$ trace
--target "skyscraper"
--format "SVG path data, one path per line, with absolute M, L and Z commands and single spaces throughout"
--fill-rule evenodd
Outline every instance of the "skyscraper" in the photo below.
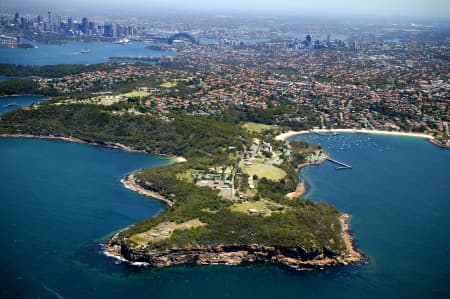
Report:
M 16 12 L 14 18 L 14 24 L 19 24 L 20 17 L 18 12 Z
M 104 26 L 104 31 L 103 36 L 106 37 L 113 37 L 113 25 L 110 23 L 105 23 Z
M 88 19 L 87 17 L 83 17 L 82 19 L 81 30 L 83 34 L 87 34 L 88 33 L 89 23 Z
M 68 31 L 73 30 L 73 20 L 70 16 L 68 19 L 67 25 L 68 23 L 67 28 Z
M 89 24 L 88 31 L 89 29 L 90 34 L 96 34 L 96 30 L 95 23 L 94 21 L 90 21 Z

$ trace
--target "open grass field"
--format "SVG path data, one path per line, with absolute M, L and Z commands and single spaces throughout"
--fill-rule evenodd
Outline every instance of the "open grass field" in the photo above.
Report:
M 261 199 L 262 200 L 252 202 L 234 203 L 230 208 L 231 211 L 236 212 L 243 213 L 251 215 L 252 214 L 262 214 L 265 216 L 271 216 L 272 213 L 285 213 L 285 208 L 281 205 L 281 209 L 277 208 L 275 203 L 269 200 Z
M 144 245 L 150 242 L 160 241 L 161 240 L 170 238 L 170 237 L 175 230 L 183 230 L 195 228 L 206 225 L 206 224 L 202 222 L 197 218 L 178 224 L 175 222 L 167 222 L 161 223 L 155 227 L 145 232 L 139 233 L 131 236 L 130 240 L 140 245 Z
M 251 202 L 247 202 L 234 204 L 230 207 L 231 211 L 249 214 L 251 213 L 248 211 L 252 209 L 260 211 L 266 209 L 267 209 L 268 205 L 270 202 L 266 200 L 262 200 Z
M 259 133 L 263 132 L 267 130 L 273 129 L 274 127 L 269 125 L 256 123 L 252 122 L 246 122 L 241 126 L 250 132 L 255 133 Z
M 160 87 L 167 88 L 172 88 L 177 86 L 177 82 L 173 81 L 174 82 L 166 82 L 161 84 Z
M 128 93 L 122 94 L 122 96 L 127 97 L 143 97 L 148 96 L 152 93 L 144 91 L 143 91 L 133 91 Z
M 270 180 L 276 181 L 280 180 L 286 176 L 286 172 L 283 170 L 277 167 L 271 165 L 259 164 L 254 164 L 250 165 L 245 165 L 242 171 L 250 176 L 256 175 L 259 179 L 260 178 L 264 177 Z

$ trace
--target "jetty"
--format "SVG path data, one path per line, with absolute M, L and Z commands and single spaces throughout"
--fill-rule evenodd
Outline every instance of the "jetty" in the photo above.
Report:
M 329 157 L 325 159 L 327 159 L 327 160 L 340 166 L 341 167 L 337 167 L 336 170 L 352 169 L 353 168 L 349 165 L 339 161 L 333 159 Z

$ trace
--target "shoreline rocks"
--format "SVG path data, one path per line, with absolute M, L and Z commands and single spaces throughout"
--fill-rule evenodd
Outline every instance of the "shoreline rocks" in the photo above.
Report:
M 364 260 L 364 256 L 353 247 L 353 240 L 348 223 L 350 219 L 350 215 L 344 214 L 340 217 L 342 229 L 342 237 L 346 248 L 345 252 L 336 253 L 326 249 L 326 248 L 309 251 L 299 246 L 294 247 L 268 246 L 260 244 L 251 244 L 247 245 L 243 244 L 208 246 L 193 246 L 185 248 L 172 248 L 159 251 L 155 250 L 150 250 L 143 246 L 130 247 L 118 239 L 118 234 L 114 235 L 104 246 L 104 250 L 105 254 L 132 265 L 139 266 L 143 266 L 164 267 L 189 263 L 206 264 L 239 265 L 252 262 L 281 264 L 296 269 L 320 268 L 340 265 L 359 264 Z

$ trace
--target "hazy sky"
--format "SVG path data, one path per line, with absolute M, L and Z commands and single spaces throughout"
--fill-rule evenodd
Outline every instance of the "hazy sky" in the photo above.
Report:
M 303 14 L 341 15 L 382 16 L 403 16 L 450 17 L 450 0 L 223 0 L 219 1 L 207 0 L 77 0 L 73 1 L 61 0 L 0 0 L 0 7 L 3 6 L 13 7 L 26 5 L 38 7 L 42 9 L 61 8 L 65 8 L 69 9 L 78 8 L 89 9 L 89 7 L 98 6 L 108 9 L 115 9 L 119 8 L 124 9 L 141 8 L 152 9 L 169 8 L 183 11 L 204 11 L 229 13 L 232 12 L 240 12 L 245 13 L 249 12 L 270 14 L 283 13 L 305 15 Z

